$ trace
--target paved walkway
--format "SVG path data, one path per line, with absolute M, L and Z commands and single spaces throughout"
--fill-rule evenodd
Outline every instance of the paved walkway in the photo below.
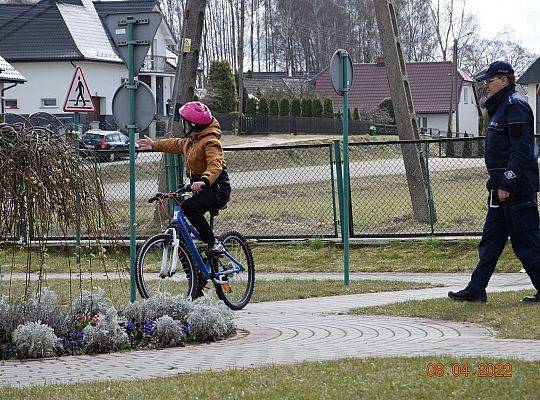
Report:
M 445 287 L 384 293 L 377 293 L 250 304 L 243 310 L 235 313 L 239 333 L 236 337 L 222 342 L 161 350 L 150 350 L 89 356 L 62 357 L 57 359 L 6 361 L 0 364 L 0 386 L 24 386 L 57 383 L 70 383 L 101 380 L 124 380 L 168 376 L 211 369 L 220 370 L 270 364 L 285 364 L 303 361 L 336 359 L 348 357 L 433 355 L 474 356 L 487 358 L 510 357 L 526 360 L 540 360 L 540 344 L 536 340 L 496 339 L 493 332 L 487 328 L 467 323 L 459 323 L 413 318 L 370 316 L 354 316 L 346 314 L 351 308 L 386 304 L 413 299 L 425 299 L 445 297 L 448 290 L 460 289 L 467 281 L 468 274 L 351 274 L 352 279 L 387 279 L 431 282 L 446 285 Z M 532 289 L 527 274 L 496 274 L 489 285 L 490 292 L 511 290 Z M 259 278 L 273 279 L 292 277 L 288 274 L 259 274 Z M 314 274 L 317 279 L 341 279 L 339 274 Z

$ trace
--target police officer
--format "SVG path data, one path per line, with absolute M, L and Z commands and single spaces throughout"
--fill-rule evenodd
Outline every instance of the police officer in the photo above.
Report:
M 457 292 L 449 291 L 448 296 L 454 300 L 487 302 L 486 288 L 509 236 L 515 253 L 523 265 L 537 291 L 536 295 L 524 297 L 523 301 L 540 303 L 540 229 L 538 208 L 536 194 L 539 190 L 539 176 L 538 163 L 535 147 L 532 110 L 523 96 L 516 92 L 514 70 L 509 63 L 502 61 L 495 61 L 476 80 L 484 82 L 488 98 L 484 105 L 490 115 L 486 134 L 485 163 L 490 176 L 486 186 L 489 192 L 489 206 L 479 247 L 479 261 L 466 288 Z

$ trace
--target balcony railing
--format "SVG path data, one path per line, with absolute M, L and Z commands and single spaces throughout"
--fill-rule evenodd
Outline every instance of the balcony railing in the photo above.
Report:
M 142 67 L 140 72 L 149 72 L 168 73 L 175 74 L 175 69 L 174 65 L 176 64 L 176 60 L 173 58 L 162 56 L 152 56 L 148 55 L 150 56 L 146 56 Z

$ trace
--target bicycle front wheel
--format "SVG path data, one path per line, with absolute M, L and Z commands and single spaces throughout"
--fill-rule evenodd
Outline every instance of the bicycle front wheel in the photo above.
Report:
M 167 234 L 158 234 L 148 239 L 141 248 L 137 256 L 135 272 L 136 282 L 139 293 L 142 298 L 147 298 L 158 293 L 168 293 L 172 295 L 183 295 L 192 300 L 197 284 L 197 276 L 195 271 L 194 262 L 189 251 L 182 241 L 178 248 L 178 257 L 176 273 L 171 276 L 169 273 L 171 268 L 174 249 L 171 235 Z M 166 273 L 163 278 L 159 274 L 164 264 Z
M 246 240 L 240 233 L 232 231 L 221 235 L 220 240 L 226 249 L 226 253 L 220 258 L 213 260 L 214 264 L 215 272 L 224 272 L 237 270 L 241 266 L 242 271 L 223 275 L 222 284 L 215 284 L 216 292 L 219 298 L 230 308 L 234 310 L 240 310 L 248 304 L 253 292 L 255 280 L 255 273 L 254 262 L 251 250 Z

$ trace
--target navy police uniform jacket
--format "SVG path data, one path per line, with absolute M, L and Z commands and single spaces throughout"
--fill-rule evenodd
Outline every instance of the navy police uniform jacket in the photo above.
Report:
M 502 89 L 487 100 L 485 104 L 489 115 L 489 121 L 486 137 L 485 161 L 489 174 L 487 185 L 487 190 L 494 190 L 501 189 L 509 192 L 511 197 L 515 197 L 534 193 L 539 191 L 539 174 L 534 134 L 534 118 L 531 108 L 525 99 L 520 93 L 516 92 L 515 85 L 510 84 Z

